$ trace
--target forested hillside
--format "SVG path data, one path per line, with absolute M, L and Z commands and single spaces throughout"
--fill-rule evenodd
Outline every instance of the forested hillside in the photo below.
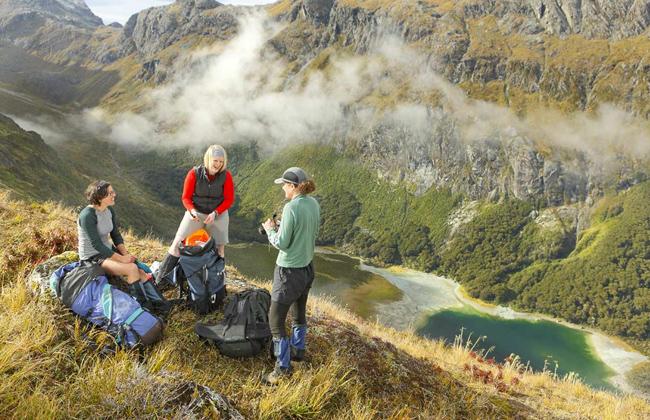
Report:
M 233 235 L 243 240 L 260 240 L 255 228 L 260 221 L 281 209 L 282 193 L 272 182 L 286 166 L 301 165 L 313 174 L 323 210 L 320 244 L 337 246 L 381 264 L 401 264 L 422 270 L 438 272 L 461 282 L 473 297 L 530 311 L 547 313 L 576 323 L 591 325 L 620 336 L 650 352 L 650 297 L 646 283 L 650 275 L 650 181 L 619 190 L 611 190 L 594 208 L 580 233 L 576 233 L 575 219 L 581 206 L 540 209 L 529 203 L 512 199 L 492 204 L 476 202 L 468 206 L 463 197 L 446 191 L 432 189 L 419 197 L 411 193 L 401 185 L 378 180 L 371 171 L 362 167 L 350 156 L 341 156 L 329 147 L 321 145 L 292 149 L 255 164 L 252 156 L 237 158 L 250 163 L 237 168 L 236 179 L 239 195 L 233 220 Z

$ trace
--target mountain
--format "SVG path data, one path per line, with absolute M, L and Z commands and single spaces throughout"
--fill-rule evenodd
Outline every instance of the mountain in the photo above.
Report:
M 94 15 L 83 0 L 1 0 L 0 5 L 0 26 L 2 30 L 0 34 L 4 37 L 17 39 L 29 36 L 49 25 L 68 25 L 73 27 L 93 29 L 103 25 L 102 19 Z
M 397 33 L 409 48 L 426 58 L 421 66 L 444 76 L 472 98 L 489 101 L 509 108 L 519 115 L 535 114 L 540 108 L 564 111 L 594 111 L 602 104 L 614 104 L 642 118 L 648 117 L 647 62 L 650 45 L 647 36 L 647 11 L 642 2 L 595 2 L 567 3 L 513 1 L 485 2 L 421 2 L 283 1 L 268 8 L 284 26 L 266 45 L 285 60 L 287 88 L 301 84 L 315 69 L 324 74 L 334 72 L 337 59 L 351 51 L 356 57 L 371 54 L 374 40 L 384 32 Z M 423 135 L 436 138 L 434 142 L 405 141 L 419 136 L 410 128 L 378 123 L 365 128 L 354 121 L 352 130 L 342 133 L 346 146 L 363 153 L 364 160 L 390 179 L 412 178 L 417 191 L 425 191 L 432 186 L 449 187 L 474 199 L 509 197 L 552 205 L 596 199 L 606 182 L 633 184 L 639 181 L 636 170 L 619 172 L 620 179 L 612 180 L 601 171 L 603 165 L 580 153 L 566 160 L 547 137 L 549 130 L 496 130 L 477 142 L 463 142 L 458 120 L 445 109 L 449 105 L 437 94 L 425 94 L 409 86 L 393 86 L 388 93 L 378 84 L 349 106 L 349 115 L 370 105 L 379 109 L 401 103 L 415 103 L 430 111 L 423 123 L 434 127 Z M 164 84 L 188 67 L 177 60 L 182 52 L 210 44 L 224 44 L 235 36 L 245 10 L 213 2 L 178 1 L 172 5 L 148 9 L 133 16 L 123 29 L 102 27 L 93 33 L 87 31 L 83 43 L 73 43 L 61 51 L 92 68 L 102 69 L 101 73 L 79 74 L 77 78 L 89 81 L 82 91 L 94 93 L 87 101 L 82 93 L 66 93 L 62 102 L 99 103 L 113 110 L 140 108 L 141 91 Z M 60 56 L 49 49 L 27 48 L 32 53 L 43 57 Z M 626 159 L 613 165 L 637 168 L 638 163 Z M 386 154 L 397 153 L 396 159 L 385 160 Z M 489 120 L 491 114 L 476 117 Z M 442 107 L 443 113 L 431 112 Z
M 76 171 L 72 165 L 60 156 L 55 149 L 47 145 L 37 133 L 32 131 L 25 131 L 9 118 L 0 114 L 0 177 L 0 181 L 5 188 L 9 188 L 26 198 L 34 200 L 56 200 L 71 204 L 77 201 L 74 197 L 85 189 L 84 181 L 80 173 Z
M 647 142 L 650 95 L 649 1 L 635 0 L 506 0 L 480 1 L 284 0 L 267 7 L 240 8 L 209 1 L 182 0 L 168 6 L 147 9 L 131 17 L 123 28 L 93 25 L 61 16 L 22 33 L 1 20 L 2 48 L 13 53 L 11 60 L 0 62 L 0 111 L 19 103 L 23 113 L 52 106 L 64 114 L 101 103 L 109 123 L 140 122 L 119 139 L 121 147 L 98 135 L 76 134 L 59 146 L 86 173 L 118 179 L 133 199 L 125 211 L 139 228 L 166 223 L 158 232 L 169 235 L 177 221 L 182 173 L 198 160 L 206 142 L 227 141 L 238 193 L 232 224 L 234 237 L 253 241 L 257 224 L 280 206 L 281 198 L 268 181 L 277 177 L 278 169 L 299 164 L 315 175 L 325 214 L 321 244 L 337 246 L 381 264 L 402 264 L 459 278 L 472 296 L 595 326 L 620 336 L 648 353 L 650 332 L 646 290 L 648 244 L 648 182 L 650 171 Z M 226 72 L 227 65 L 210 74 L 212 60 L 227 56 L 233 43 L 264 65 L 239 68 L 237 78 Z M 272 16 L 249 34 L 246 19 L 257 12 Z M 207 134 L 186 128 L 188 120 L 198 125 L 208 120 Z M 205 80 L 186 97 L 183 86 L 194 80 Z M 212 88 L 220 82 L 234 88 L 224 96 Z M 92 151 L 101 151 L 102 165 L 87 161 Z M 240 110 L 220 107 L 222 102 L 244 103 Z M 155 206 L 156 219 L 144 216 Z M 247 83 L 254 88 L 236 90 Z

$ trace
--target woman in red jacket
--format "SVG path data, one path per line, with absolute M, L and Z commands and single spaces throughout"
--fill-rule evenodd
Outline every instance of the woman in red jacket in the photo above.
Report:
M 168 273 L 176 264 L 180 255 L 179 248 L 180 243 L 188 236 L 200 228 L 204 228 L 214 240 L 217 253 L 223 258 L 225 254 L 225 246 L 228 242 L 228 232 L 229 216 L 228 211 L 234 200 L 234 186 L 231 173 L 227 169 L 227 155 L 225 149 L 219 145 L 211 145 L 205 152 L 202 165 L 192 168 L 188 173 L 185 179 L 182 197 L 182 201 L 186 211 L 165 259 L 159 270 L 158 281 Z

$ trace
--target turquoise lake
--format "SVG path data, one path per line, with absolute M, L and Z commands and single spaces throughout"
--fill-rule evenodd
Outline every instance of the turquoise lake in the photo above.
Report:
M 311 293 L 320 296 L 330 296 L 335 301 L 364 318 L 379 321 L 397 328 L 405 327 L 398 322 L 392 322 L 406 316 L 417 317 L 417 323 L 412 323 L 418 334 L 431 338 L 443 339 L 451 344 L 462 329 L 464 338 L 470 334 L 473 340 L 480 336 L 487 337 L 476 346 L 477 350 L 489 350 L 488 356 L 501 361 L 512 353 L 517 354 L 524 363 L 528 362 L 533 370 L 540 371 L 545 367 L 561 376 L 569 372 L 576 372 L 583 382 L 597 388 L 614 389 L 606 379 L 614 373 L 592 352 L 586 333 L 549 321 L 511 320 L 485 314 L 467 306 L 450 308 L 432 312 L 408 299 L 401 285 L 392 274 L 391 281 L 379 274 L 380 269 L 362 269 L 358 259 L 334 253 L 317 253 L 314 259 L 316 277 Z M 256 244 L 234 244 L 227 247 L 226 256 L 228 263 L 234 266 L 245 276 L 271 282 L 277 251 L 268 245 Z M 416 291 L 418 303 L 437 300 L 436 292 Z
M 541 371 L 545 367 L 561 376 L 571 371 L 577 373 L 583 382 L 597 388 L 613 390 L 612 385 L 605 379 L 614 373 L 592 352 L 587 340 L 587 335 L 579 331 L 550 321 L 509 320 L 481 313 L 471 308 L 464 308 L 460 310 L 444 310 L 427 317 L 425 322 L 417 329 L 418 334 L 431 338 L 440 338 L 452 343 L 462 327 L 464 337 L 471 337 L 472 343 L 484 335 L 486 337 L 478 342 L 477 348 L 485 350 L 490 349 L 487 357 L 493 357 L 498 361 L 502 361 L 512 353 L 516 354 L 525 362 L 529 362 L 534 371 Z

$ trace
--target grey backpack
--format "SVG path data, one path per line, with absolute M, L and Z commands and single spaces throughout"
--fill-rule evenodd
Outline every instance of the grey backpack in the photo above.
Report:
M 226 295 L 225 278 L 225 260 L 216 253 L 212 238 L 203 245 L 191 246 L 180 245 L 180 251 L 179 268 L 183 271 L 179 283 L 181 297 L 186 296 L 188 302 L 196 313 L 205 314 L 215 311 L 223 302 Z

